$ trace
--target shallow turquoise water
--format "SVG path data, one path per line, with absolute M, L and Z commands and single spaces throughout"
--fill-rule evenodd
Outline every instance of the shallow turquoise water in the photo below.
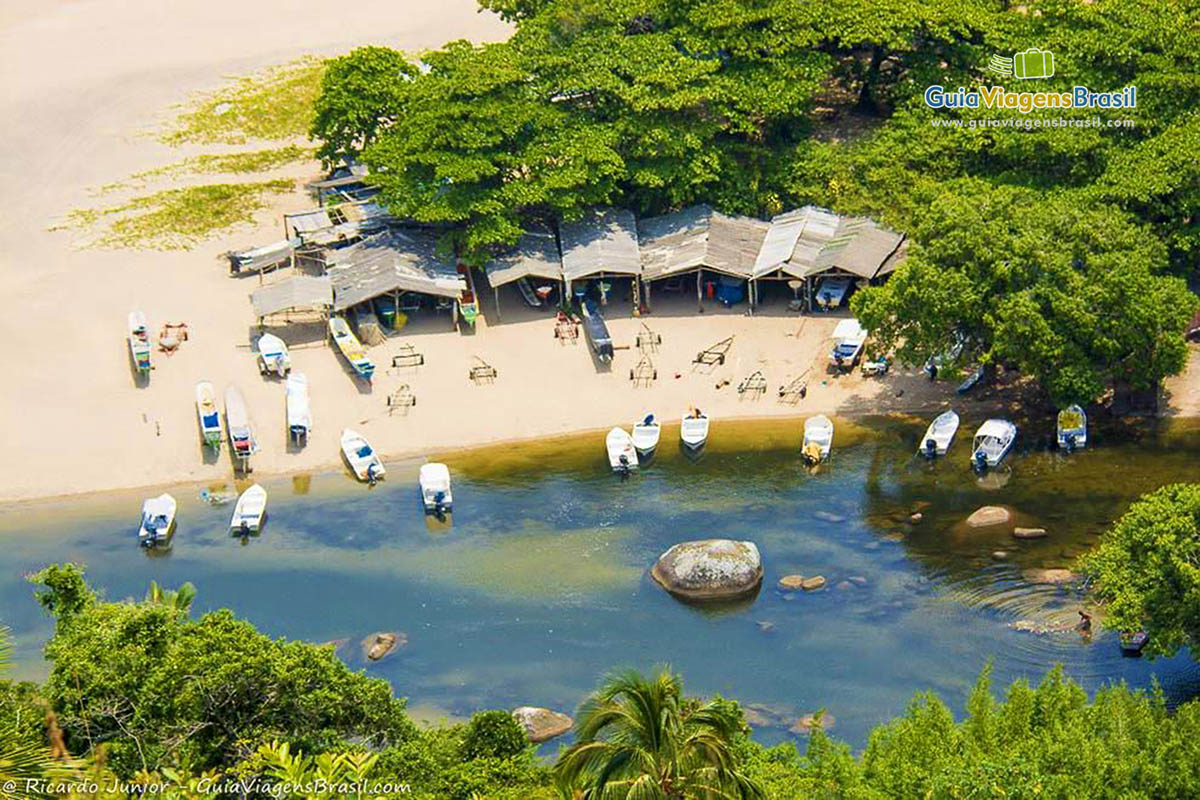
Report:
M 180 523 L 169 555 L 148 555 L 137 548 L 134 534 L 140 493 L 10 506 L 0 511 L 0 618 L 17 636 L 18 675 L 37 678 L 47 670 L 39 651 L 51 629 L 21 575 L 54 561 L 84 561 L 91 581 L 109 598 L 141 597 L 151 579 L 172 587 L 189 579 L 199 587 L 196 612 L 226 605 L 272 635 L 320 641 L 347 639 L 340 651 L 349 663 L 383 677 L 424 717 L 461 717 L 481 708 L 536 704 L 570 710 L 611 668 L 668 663 L 683 672 L 689 692 L 728 694 L 788 721 L 824 706 L 835 719 L 833 733 L 859 747 L 872 726 L 900 712 L 916 690 L 933 689 L 957 708 L 987 659 L 993 659 L 996 686 L 1020 677 L 1035 680 L 1056 661 L 1090 689 L 1115 679 L 1146 687 L 1155 675 L 1172 701 L 1200 693 L 1200 669 L 1185 656 L 1157 662 L 1122 657 L 1111 632 L 1086 642 L 1073 632 L 1037 635 L 1009 628 L 1018 619 L 1052 625 L 1072 623 L 1082 600 L 1068 589 L 1032 585 L 1022 571 L 1038 566 L 1067 566 L 1136 495 L 1194 472 L 1200 441 L 1194 430 L 1146 430 L 1094 436 L 1096 448 L 1067 458 L 1039 449 L 1041 438 L 1027 434 L 1004 474 L 981 485 L 967 469 L 967 446 L 958 440 L 949 458 L 932 465 L 911 457 L 923 426 L 882 420 L 857 428 L 840 422 L 832 461 L 812 475 L 798 463 L 799 422 L 714 425 L 712 450 L 693 463 L 666 443 L 652 464 L 624 484 L 608 473 L 600 437 L 450 456 L 457 505 L 451 525 L 440 526 L 421 515 L 415 487 L 416 464 L 389 464 L 389 482 L 369 491 L 340 473 L 269 481 L 270 518 L 262 535 L 243 544 L 226 533 L 229 507 L 209 507 L 195 499 L 200 487 L 179 487 Z M 666 596 L 645 574 L 659 554 L 676 541 L 715 536 L 754 540 L 764 555 L 765 587 L 753 602 L 719 610 L 688 607 Z M 1004 503 L 1052 532 L 1047 540 L 1019 544 L 1003 533 L 969 532 L 960 521 L 984 503 Z M 383 661 L 366 667 L 357 642 L 379 629 L 404 631 L 410 644 Z M 797 596 L 779 594 L 774 581 L 792 572 L 827 577 L 827 589 Z M 758 730 L 764 742 L 789 736 L 783 724 Z M 980 422 L 967 416 L 960 435 Z M 925 519 L 907 523 L 915 507 Z

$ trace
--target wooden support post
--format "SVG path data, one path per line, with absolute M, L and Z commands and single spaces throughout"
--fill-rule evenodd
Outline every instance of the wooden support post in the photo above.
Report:
M 501 319 L 501 315 L 499 303 L 499 291 L 498 287 L 493 287 L 497 319 L 499 322 Z

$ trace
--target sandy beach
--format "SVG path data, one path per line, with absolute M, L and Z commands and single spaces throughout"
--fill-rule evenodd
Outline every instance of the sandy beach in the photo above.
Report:
M 80 249 L 71 234 L 46 230 L 57 217 L 87 202 L 89 189 L 189 156 L 189 147 L 170 148 L 140 133 L 169 117 L 170 106 L 239 76 L 310 53 L 332 55 L 369 42 L 415 51 L 461 37 L 481 41 L 503 38 L 508 30 L 498 18 L 477 12 L 473 0 L 359 3 L 351 16 L 328 4 L 263 0 L 249 4 L 217 0 L 162 3 L 85 0 L 6 10 L 0 26 L 4 119 L 0 164 L 10 203 L 0 222 L 0 260 L 7 308 L 0 320 L 0 403 L 7 457 L 0 467 L 0 502 L 183 481 L 221 481 L 233 476 L 227 453 L 207 459 L 199 441 L 193 401 L 196 380 L 241 387 L 263 446 L 253 465 L 256 473 L 312 470 L 339 464 L 338 436 L 346 425 L 362 431 L 387 457 L 416 456 L 469 446 L 629 423 L 649 412 L 671 421 L 695 404 L 719 420 L 760 415 L 856 414 L 931 410 L 949 401 L 953 388 L 909 373 L 880 379 L 825 374 L 834 317 L 801 317 L 787 312 L 781 296 L 754 317 L 708 304 L 708 313 L 698 314 L 695 299 L 656 297 L 655 313 L 641 321 L 628 316 L 629 305 L 614 298 L 610 329 L 619 349 L 611 367 L 595 362 L 583 341 L 567 345 L 555 339 L 551 316 L 525 308 L 512 286 L 501 292 L 502 321 L 489 290 L 483 292 L 485 317 L 472 334 L 452 331 L 447 316 L 416 318 L 401 334 L 370 352 L 380 369 L 371 388 L 353 380 L 318 326 L 283 328 L 297 370 L 309 376 L 314 432 L 307 448 L 293 452 L 286 445 L 283 383 L 259 376 L 251 350 L 254 321 L 248 299 L 257 277 L 231 278 L 221 253 L 279 239 L 281 213 L 309 207 L 302 190 L 274 199 L 252 227 L 216 237 L 190 251 L 153 252 Z M 186 322 L 191 338 L 171 357 L 156 353 L 149 386 L 139 388 L 130 369 L 125 334 L 126 313 L 143 309 L 154 333 L 165 322 Z M 648 386 L 634 386 L 628 375 L 642 356 L 633 344 L 644 321 L 663 341 L 649 356 L 659 376 Z M 731 335 L 735 339 L 723 366 L 695 368 L 696 352 Z M 390 370 L 391 355 L 407 342 L 427 358 L 424 367 Z M 418 404 L 406 413 L 388 413 L 386 399 L 402 384 L 410 385 Z M 797 403 L 779 401 L 778 388 L 807 371 L 808 395 Z M 476 357 L 498 369 L 496 381 L 478 385 L 467 378 Z M 738 383 L 759 369 L 767 380 L 765 394 L 737 393 Z M 317 177 L 312 162 L 279 173 L 298 178 Z

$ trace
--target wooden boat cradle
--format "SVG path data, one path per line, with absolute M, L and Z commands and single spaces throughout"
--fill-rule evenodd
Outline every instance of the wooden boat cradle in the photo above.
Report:
M 409 384 L 402 384 L 398 389 L 391 393 L 387 399 L 387 406 L 389 413 L 393 413 L 399 409 L 406 414 L 409 409 L 415 406 L 417 402 L 416 397 Z
M 710 366 L 723 365 L 734 340 L 733 335 L 699 352 L 693 360 L 693 364 L 698 364 L 706 366 Z
M 493 383 L 499 372 L 492 366 L 478 356 L 474 356 L 476 363 L 469 369 L 469 380 L 478 384 L 483 383 Z
M 639 361 L 630 371 L 630 379 L 635 386 L 648 386 L 656 380 L 658 376 L 657 370 L 648 354 L 643 354 Z
M 643 322 L 636 336 L 636 345 L 639 350 L 645 352 L 656 352 L 662 341 L 661 335 L 653 331 Z
M 767 382 L 761 370 L 756 370 L 740 382 L 737 389 L 738 394 L 744 396 L 748 394 L 756 399 L 764 395 L 767 387 Z
M 399 352 L 394 355 L 391 362 L 393 368 L 406 367 L 415 367 L 424 365 L 425 361 L 424 355 L 416 351 L 412 344 L 406 344 L 399 347 Z

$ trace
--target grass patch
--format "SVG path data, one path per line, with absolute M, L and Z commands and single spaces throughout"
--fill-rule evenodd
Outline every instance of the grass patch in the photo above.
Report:
M 306 57 L 281 66 L 274 67 L 254 76 L 237 78 L 232 84 L 210 93 L 201 95 L 186 105 L 172 127 L 159 136 L 166 144 L 202 143 L 242 144 L 250 140 L 283 140 L 307 136 L 313 116 L 314 103 L 319 93 L 326 62 L 315 57 Z
M 130 175 L 130 181 L 143 181 L 158 177 L 194 174 L 246 174 L 270 171 L 288 164 L 312 158 L 316 149 L 293 145 L 288 145 L 283 147 L 228 154 L 202 154 L 177 163 Z
M 99 228 L 89 246 L 112 248 L 126 247 L 165 250 L 189 249 L 196 243 L 216 232 L 226 231 L 239 224 L 252 222 L 254 213 L 267 205 L 266 197 L 293 191 L 294 181 L 288 178 L 254 183 L 204 185 L 171 189 L 133 198 L 117 206 L 73 210 L 63 224 L 51 229 L 85 230 Z

